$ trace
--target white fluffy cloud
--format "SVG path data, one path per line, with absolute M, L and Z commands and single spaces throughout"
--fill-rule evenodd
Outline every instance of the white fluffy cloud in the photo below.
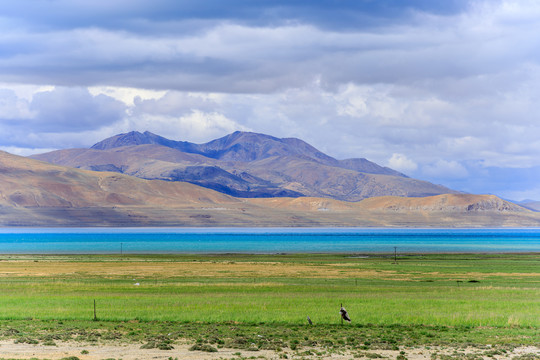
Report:
M 205 113 L 198 110 L 194 110 L 189 113 L 181 116 L 169 116 L 160 114 L 148 113 L 141 114 L 127 119 L 128 124 L 125 131 L 142 131 L 147 130 L 172 139 L 201 143 L 206 142 L 233 132 L 239 130 L 244 131 L 251 130 L 217 112 Z
M 402 154 L 394 153 L 388 161 L 387 165 L 389 167 L 404 173 L 410 173 L 415 171 L 418 167 L 418 165 L 413 161 L 409 159 L 404 155 Z

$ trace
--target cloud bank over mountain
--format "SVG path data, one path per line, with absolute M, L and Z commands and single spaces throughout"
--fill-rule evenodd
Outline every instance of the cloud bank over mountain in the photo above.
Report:
M 167 137 L 202 143 L 237 130 L 262 132 L 281 137 L 300 137 L 336 158 L 363 157 L 423 179 L 472 193 L 491 193 L 510 198 L 540 198 L 540 189 L 535 182 L 540 174 L 540 124 L 536 110 L 540 95 L 540 4 L 535 1 L 340 1 L 227 1 L 178 2 L 165 0 L 152 2 L 136 1 L 58 1 L 1 2 L 0 73 L 0 148 L 23 155 L 53 149 L 88 146 L 110 135 L 135 130 L 148 130 Z

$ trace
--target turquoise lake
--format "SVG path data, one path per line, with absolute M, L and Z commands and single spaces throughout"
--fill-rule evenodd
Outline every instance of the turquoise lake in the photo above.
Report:
M 64 228 L 24 229 L 2 228 L 0 232 L 0 254 L 109 254 L 203 253 L 391 253 L 395 250 L 399 253 L 433 253 L 437 252 L 458 253 L 522 252 L 540 252 L 540 229 L 322 229 L 260 228 L 234 229 L 124 228 Z

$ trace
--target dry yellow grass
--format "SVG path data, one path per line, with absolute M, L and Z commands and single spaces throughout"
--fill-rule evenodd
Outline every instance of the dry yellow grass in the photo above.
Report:
M 243 277 L 269 278 L 276 277 L 299 278 L 369 278 L 402 279 L 406 275 L 398 274 L 393 271 L 385 271 L 365 270 L 348 266 L 308 265 L 304 264 L 264 262 L 199 262 L 146 262 L 134 261 L 102 262 L 98 263 L 92 262 L 77 262 L 47 261 L 43 262 L 25 261 L 15 261 L 7 262 L 0 262 L 0 277 L 12 277 L 16 276 L 27 277 L 67 277 L 84 275 L 110 278 L 117 277 L 131 276 L 135 278 L 150 277 L 168 278 L 177 277 L 212 277 L 216 278 Z
M 102 261 L 98 262 L 86 261 L 73 262 L 60 259 L 28 260 L 14 257 L 9 260 L 0 261 L 0 278 L 5 277 L 77 277 L 83 275 L 89 277 L 116 278 L 121 277 L 146 278 L 193 278 L 197 277 L 228 278 L 326 278 L 330 279 L 347 278 L 393 280 L 416 280 L 428 278 L 438 279 L 449 278 L 449 273 L 441 273 L 436 271 L 414 272 L 403 273 L 392 270 L 375 270 L 363 268 L 361 264 L 354 262 L 312 264 L 271 262 L 189 261 L 168 262 L 160 261 Z M 505 272 L 463 272 L 458 274 L 450 275 L 452 279 L 460 280 L 475 279 L 483 280 L 488 277 L 502 277 L 511 279 L 540 278 L 540 272 L 533 273 Z

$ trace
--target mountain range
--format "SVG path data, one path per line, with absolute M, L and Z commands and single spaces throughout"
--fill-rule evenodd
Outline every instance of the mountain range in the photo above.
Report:
M 326 198 L 306 197 L 238 198 L 192 184 L 177 181 L 147 180 L 115 172 L 86 170 L 62 166 L 14 155 L 0 151 L 0 226 L 167 226 L 288 226 L 330 227 L 334 226 L 359 227 L 467 227 L 540 226 L 540 214 L 490 195 L 450 194 L 414 198 L 390 196 L 374 197 L 355 202 L 349 202 Z
M 530 210 L 540 212 L 540 201 L 530 200 L 522 200 L 524 201 L 514 202 L 515 203 L 521 206 Z
M 89 148 L 60 150 L 27 158 L 0 151 L 0 226 L 207 226 L 400 227 L 463 227 L 540 226 L 540 214 L 492 195 L 465 194 L 410 177 L 362 158 L 338 160 L 323 153 L 299 139 L 281 139 L 261 134 L 239 132 L 202 144 L 171 140 L 148 132 L 131 132 L 106 139 Z
M 114 136 L 97 143 L 88 149 L 65 149 L 32 156 L 32 158 L 60 165 L 95 171 L 111 171 L 150 180 L 160 180 L 191 183 L 236 197 L 249 198 L 284 197 L 320 197 L 353 202 L 372 197 L 381 196 L 421 197 L 445 194 L 454 194 L 458 192 L 439 185 L 411 178 L 395 170 L 378 165 L 363 158 L 339 160 L 323 153 L 302 140 L 294 138 L 278 138 L 267 135 L 248 132 L 237 132 L 203 144 L 172 140 L 147 132 L 131 132 Z

